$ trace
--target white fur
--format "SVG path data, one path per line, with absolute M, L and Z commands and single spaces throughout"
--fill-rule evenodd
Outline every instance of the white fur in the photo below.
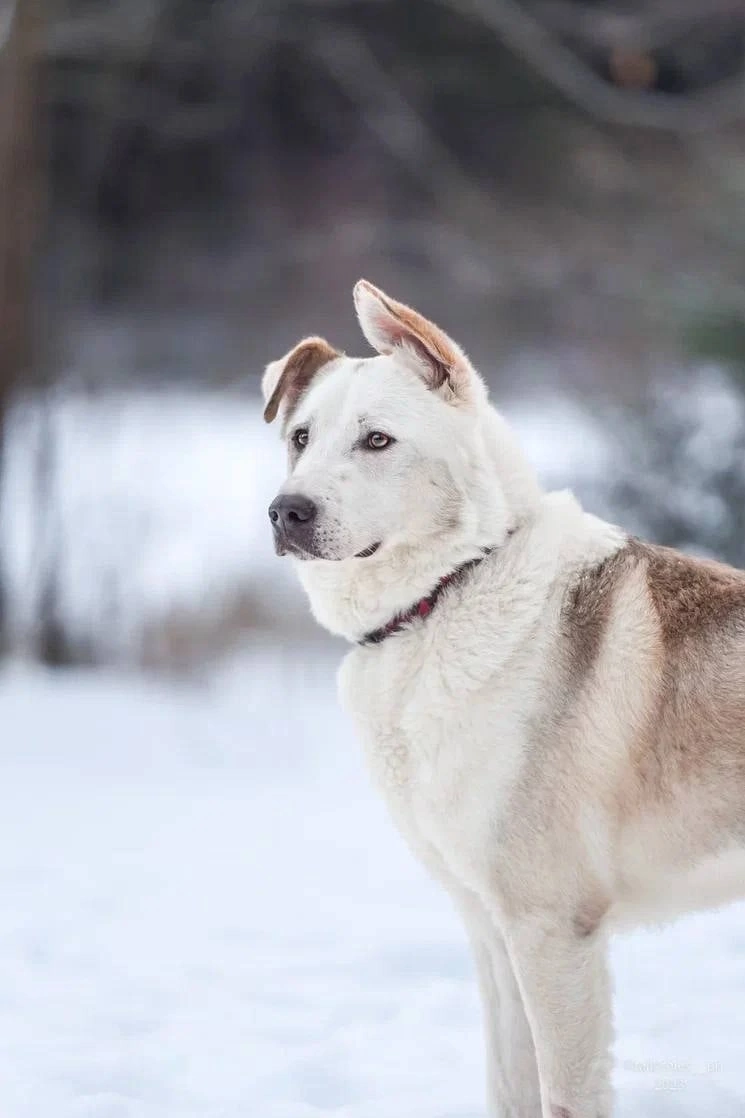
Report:
M 320 373 L 290 418 L 288 430 L 307 426 L 311 437 L 283 489 L 311 496 L 319 505 L 324 558 L 295 562 L 315 616 L 329 630 L 355 642 L 431 591 L 442 575 L 491 548 L 482 563 L 442 594 L 432 615 L 379 644 L 352 648 L 339 670 L 340 699 L 357 724 L 375 782 L 411 847 L 451 893 L 463 915 L 475 955 L 485 1009 L 491 1110 L 500 1118 L 608 1118 L 611 1112 L 610 1067 L 611 1014 L 604 931 L 611 923 L 656 914 L 655 895 L 668 882 L 665 910 L 721 901 L 743 885 L 743 865 L 716 887 L 717 864 L 674 874 L 674 851 L 656 822 L 625 829 L 620 840 L 610 789 L 628 764 L 624 724 L 645 714 L 644 680 L 624 678 L 623 649 L 631 639 L 644 651 L 648 621 L 641 591 L 617 605 L 595 687 L 579 702 L 564 743 L 555 740 L 548 720 L 566 587 L 579 568 L 611 555 L 626 542 L 621 531 L 585 513 L 570 494 L 543 494 L 502 418 L 489 406 L 484 387 L 458 349 L 459 392 L 468 377 L 468 394 L 454 400 L 430 390 L 420 352 L 388 344 L 386 311 L 364 290 L 357 299 L 361 322 L 374 346 L 390 353 L 364 360 L 342 358 Z M 609 905 L 604 925 L 591 935 L 578 935 L 575 917 L 597 892 Z M 360 432 L 378 429 L 395 437 L 395 446 L 376 454 L 357 449 Z M 382 546 L 370 559 L 352 556 L 376 541 Z

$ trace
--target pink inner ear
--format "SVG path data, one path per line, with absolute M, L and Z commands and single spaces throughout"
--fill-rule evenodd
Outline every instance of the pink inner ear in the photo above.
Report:
M 373 315 L 373 327 L 387 346 L 386 352 L 393 350 L 396 346 L 407 343 L 421 350 L 423 356 L 431 358 L 448 366 L 456 363 L 457 355 L 448 343 L 448 339 L 432 324 L 407 308 L 401 307 L 402 317 L 384 307 L 380 307 Z
M 416 352 L 424 364 L 426 371 L 422 375 L 430 387 L 438 388 L 448 382 L 453 389 L 453 377 L 461 367 L 465 368 L 463 355 L 449 337 L 433 323 L 409 307 L 390 299 L 365 281 L 360 281 L 355 289 L 355 301 L 363 330 L 368 340 L 379 353 L 388 354 L 398 347 L 404 346 Z
M 373 315 L 373 328 L 386 343 L 385 352 L 389 352 L 409 336 L 409 331 L 392 315 L 384 307 L 380 307 Z

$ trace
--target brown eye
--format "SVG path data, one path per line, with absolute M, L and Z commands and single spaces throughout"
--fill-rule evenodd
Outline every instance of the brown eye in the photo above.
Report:
M 366 444 L 369 449 L 376 450 L 381 450 L 389 446 L 393 441 L 391 437 L 381 432 L 373 431 L 367 437 Z
M 293 433 L 292 440 L 293 444 L 297 450 L 301 450 L 307 446 L 309 435 L 308 429 L 304 428 L 299 428 Z

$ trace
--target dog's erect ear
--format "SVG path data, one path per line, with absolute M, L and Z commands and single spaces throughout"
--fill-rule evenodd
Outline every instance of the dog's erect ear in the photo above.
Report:
M 271 423 L 276 417 L 281 407 L 286 416 L 290 413 L 321 367 L 342 355 L 321 337 L 309 337 L 299 343 L 282 358 L 269 364 L 262 379 L 262 390 L 265 403 L 264 418 L 267 423 Z
M 410 358 L 417 372 L 431 389 L 441 392 L 446 398 L 468 400 L 479 379 L 462 350 L 445 332 L 411 308 L 392 299 L 366 280 L 360 279 L 354 287 L 354 301 L 363 335 L 379 354 L 391 354 L 397 349 Z

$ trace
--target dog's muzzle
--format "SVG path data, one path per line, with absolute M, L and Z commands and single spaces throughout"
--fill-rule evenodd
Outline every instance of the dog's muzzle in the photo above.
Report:
M 275 549 L 280 556 L 288 551 L 299 552 L 306 555 L 314 553 L 312 543 L 318 509 L 314 502 L 305 496 L 298 494 L 285 494 L 277 497 L 269 507 L 268 514 L 274 531 Z

